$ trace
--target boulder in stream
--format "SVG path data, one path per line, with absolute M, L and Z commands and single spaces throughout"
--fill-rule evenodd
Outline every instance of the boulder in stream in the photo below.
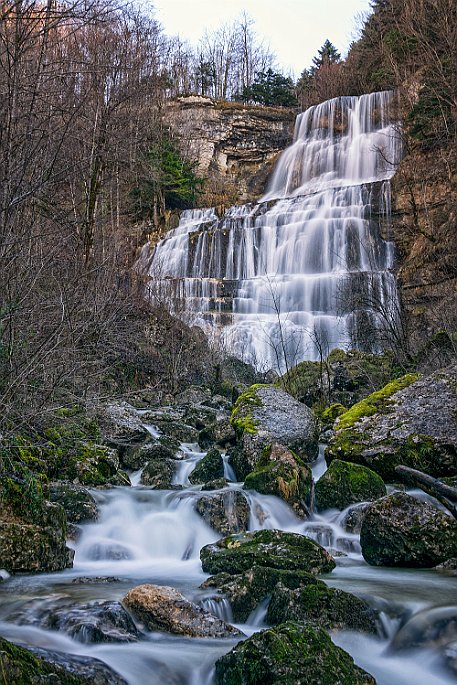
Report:
M 432 567 L 448 559 L 457 555 L 457 521 L 431 505 L 403 492 L 397 492 L 374 502 L 368 507 L 362 523 L 360 540 L 363 556 L 369 564 L 377 566 L 396 566 L 425 568 Z
M 352 630 L 376 634 L 378 630 L 378 613 L 370 607 L 366 601 L 342 590 L 328 587 L 324 584 L 311 584 L 293 589 L 285 587 L 280 583 L 274 590 L 267 612 L 267 623 L 278 624 L 291 620 L 314 625 L 330 630 Z
M 243 481 L 247 474 L 255 469 L 265 447 L 276 441 L 293 451 L 306 462 L 314 461 L 318 452 L 318 436 L 316 422 L 312 411 L 283 390 L 271 385 L 253 385 L 240 395 L 235 404 L 231 420 L 236 432 L 240 445 L 239 453 L 233 463 L 238 478 Z
M 315 484 L 315 498 L 317 509 L 322 510 L 336 508 L 341 510 L 353 504 L 379 499 L 387 494 L 385 484 L 379 475 L 370 469 L 358 464 L 354 464 L 335 459 L 330 464 L 327 470 Z
M 261 601 L 272 594 L 279 582 L 284 587 L 292 589 L 309 585 L 317 585 L 325 587 L 325 583 L 306 571 L 277 569 L 260 566 L 255 566 L 241 574 L 220 573 L 207 579 L 200 587 L 203 589 L 216 588 L 226 596 L 230 602 L 234 620 L 238 622 L 246 622 L 251 612 L 255 610 Z
M 138 470 L 150 461 L 176 458 L 175 451 L 166 446 L 161 444 L 158 442 L 150 442 L 145 444 L 126 449 L 121 458 L 122 464 L 125 468 L 132 470 Z
M 262 494 L 275 495 L 288 503 L 298 515 L 304 516 L 310 503 L 312 484 L 312 476 L 311 469 L 306 466 L 299 457 L 283 446 L 277 443 L 265 447 L 260 458 L 257 462 L 255 470 L 246 476 L 244 485 L 245 489 L 252 489 Z
M 155 460 L 148 462 L 141 474 L 140 483 L 145 486 L 152 487 L 159 489 L 170 489 L 172 486 L 172 481 L 176 468 L 176 462 L 171 459 L 155 459 Z
M 53 502 L 60 504 L 65 511 L 69 522 L 74 523 L 97 520 L 98 516 L 98 510 L 96 502 L 94 498 L 86 488 L 69 482 L 50 482 L 49 489 L 49 499 Z
M 457 365 L 453 365 L 420 379 L 416 374 L 409 374 L 393 381 L 380 390 L 368 396 L 339 417 L 335 425 L 335 431 L 326 450 L 327 463 L 336 458 L 364 465 L 376 472 L 386 481 L 395 482 L 398 477 L 395 472 L 396 465 L 404 465 L 421 470 L 432 476 L 439 477 L 456 475 L 457 466 Z
M 196 505 L 196 510 L 206 523 L 222 535 L 227 535 L 246 531 L 249 525 L 250 511 L 249 504 L 244 494 L 238 490 L 228 489 L 223 492 L 207 494 L 199 498 Z
M 310 539 L 299 534 L 274 530 L 262 530 L 231 535 L 202 548 L 200 554 L 203 570 L 208 573 L 216 574 L 222 572 L 237 574 L 249 570 L 255 565 L 287 570 L 300 570 L 312 573 L 323 573 L 330 572 L 335 566 L 335 562 L 325 549 Z
M 216 449 L 214 448 L 209 450 L 207 454 L 203 457 L 189 476 L 189 481 L 193 484 L 201 484 L 224 477 L 224 465 L 221 453 Z
M 38 648 L 28 649 L 10 642 L 0 637 L 0 655 L 1 671 L 4 677 L 6 673 L 5 685 L 48 685 L 52 684 L 61 685 L 128 685 L 124 679 L 104 663 L 97 659 L 59 652 L 53 652 Z
M 123 603 L 148 630 L 159 630 L 190 637 L 217 638 L 241 636 L 240 631 L 211 614 L 195 604 L 189 601 L 173 587 L 144 584 L 131 589 L 124 598 Z
M 333 644 L 329 635 L 322 629 L 292 622 L 287 623 L 256 633 L 246 640 L 238 644 L 227 654 L 216 661 L 216 685 L 263 685 L 267 684 L 296 685 L 323 684 L 354 685 L 376 685 L 373 677 L 354 664 L 352 657 L 343 650 Z

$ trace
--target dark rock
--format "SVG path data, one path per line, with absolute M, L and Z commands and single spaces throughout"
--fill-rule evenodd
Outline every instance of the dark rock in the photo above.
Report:
M 207 482 L 203 484 L 201 490 L 204 491 L 216 490 L 220 489 L 225 488 L 228 486 L 228 481 L 224 478 L 221 478 L 213 480 Z
M 369 503 L 362 503 L 349 508 L 345 513 L 344 517 L 339 520 L 341 527 L 349 533 L 356 534 L 360 534 L 360 532 L 364 516 L 369 506 Z
M 330 630 L 352 630 L 366 632 L 374 634 L 378 633 L 378 614 L 364 600 L 341 590 L 331 588 L 322 583 L 318 585 L 309 585 L 295 589 L 289 589 L 280 584 L 274 590 L 267 612 L 267 622 L 273 624 L 279 624 L 290 620 L 312 624 Z
M 311 584 L 326 587 L 324 583 L 313 575 L 304 571 L 297 570 L 293 571 L 258 566 L 254 566 L 242 574 L 234 575 L 227 573 L 220 573 L 207 579 L 200 587 L 204 589 L 211 588 L 217 588 L 228 598 L 232 609 L 234 620 L 238 622 L 245 622 L 261 601 L 272 594 L 278 583 L 287 588 L 293 589 Z
M 426 502 L 421 501 L 405 493 L 398 492 L 374 502 L 367 510 L 362 524 L 360 541 L 364 558 L 369 564 L 380 566 L 432 567 L 452 557 L 457 555 L 457 521 Z
M 328 634 L 322 629 L 291 622 L 257 633 L 238 645 L 216 662 L 216 685 L 310 685 L 376 685 L 373 677 L 354 664 L 349 654 L 333 644 Z
M 18 521 L 0 521 L 0 565 L 9 572 L 42 572 L 62 570 L 72 566 L 74 552 L 66 547 L 66 540 L 67 526 L 65 513 L 61 505 L 44 502 L 40 523 L 34 524 Z
M 141 468 L 147 463 L 156 459 L 175 459 L 175 451 L 166 446 L 159 443 L 150 442 L 127 450 L 123 453 L 121 460 L 124 467 L 130 470 L 136 470 Z
M 108 583 L 121 582 L 122 580 L 121 578 L 113 576 L 80 576 L 82 577 L 77 577 L 72 580 L 72 584 L 104 584 Z
M 198 433 L 197 429 L 184 423 L 177 421 L 168 421 L 160 420 L 156 422 L 157 427 L 167 436 L 174 438 L 180 442 L 189 443 L 197 443 L 198 439 Z
M 453 365 L 424 378 L 410 374 L 394 381 L 355 405 L 338 419 L 335 425 L 335 432 L 326 450 L 327 463 L 336 458 L 364 465 L 375 471 L 386 481 L 395 481 L 397 477 L 395 470 L 396 465 L 404 465 L 421 470 L 435 477 L 453 476 L 457 469 L 457 366 Z
M 196 386 L 190 386 L 182 392 L 175 396 L 174 403 L 179 406 L 196 405 L 200 404 L 211 399 L 211 393 L 209 389 Z
M 67 633 L 74 640 L 84 643 L 96 643 L 127 642 L 136 641 L 140 636 L 139 632 L 128 613 L 119 602 L 111 601 L 90 604 L 78 605 L 61 603 L 57 606 L 48 607 L 45 602 L 41 602 L 39 606 L 34 606 L 32 614 L 27 608 L 14 620 L 20 624 L 34 625 L 47 630 L 54 630 Z
M 168 448 L 172 451 L 175 456 L 180 449 L 180 442 L 175 438 L 165 435 L 161 435 L 159 438 L 159 443 L 164 446 Z
M 404 625 L 400 627 L 389 645 L 389 652 L 396 652 L 420 648 L 441 648 L 457 640 L 457 605 L 452 606 L 442 606 L 427 608 L 420 611 L 412 616 Z
M 193 427 L 200 431 L 205 428 L 213 426 L 217 420 L 217 411 L 207 406 L 194 405 L 188 407 L 184 415 L 184 422 L 188 425 Z
M 76 472 L 76 479 L 73 481 L 86 486 L 100 486 L 108 484 L 117 473 L 120 465 L 118 450 L 104 445 L 92 443 L 80 443 L 78 449 L 78 457 L 74 464 Z M 68 473 L 63 475 L 68 479 Z
M 200 556 L 204 572 L 212 573 L 226 572 L 231 573 L 241 573 L 250 569 L 255 565 L 287 570 L 303 570 L 312 573 L 323 573 L 331 571 L 335 566 L 333 559 L 322 547 L 308 538 L 302 535 L 274 530 L 262 530 L 254 532 L 243 533 L 226 537 L 201 549 Z
M 452 576 L 457 576 L 457 558 L 449 559 L 435 567 L 436 571 Z
M 123 602 L 132 613 L 150 630 L 160 630 L 191 637 L 232 637 L 242 634 L 236 628 L 222 621 L 186 599 L 175 588 L 148 584 L 144 584 L 131 589 L 124 598 Z
M 4 681 L 10 685 L 72 685 L 127 685 L 126 681 L 114 671 L 100 660 L 81 656 L 53 652 L 39 648 L 27 649 L 0 638 L 0 658 L 2 665 L 2 673 L 7 674 L 8 680 Z
M 222 457 L 220 453 L 217 449 L 211 449 L 201 460 L 189 476 L 189 481 L 193 484 L 200 484 L 212 480 L 224 477 L 224 466 Z
M 264 448 L 276 442 L 293 451 L 306 462 L 314 460 L 318 452 L 318 437 L 316 421 L 313 414 L 309 408 L 298 402 L 290 395 L 284 391 L 273 386 L 253 385 L 238 398 L 233 411 L 231 420 L 241 444 L 244 464 L 238 464 L 237 477 L 243 480 L 247 474 L 255 469 Z
M 223 447 L 230 446 L 236 442 L 236 435 L 229 417 L 225 416 L 219 418 L 215 424 L 200 431 L 198 441 L 200 446 L 205 449 L 214 444 Z
M 246 531 L 249 524 L 250 511 L 248 502 L 243 494 L 238 490 L 228 490 L 225 492 L 207 495 L 199 498 L 196 505 L 196 510 L 206 523 L 222 535 L 227 535 Z
M 315 501 L 318 509 L 323 510 L 332 508 L 343 509 L 352 504 L 375 500 L 387 494 L 385 485 L 380 476 L 370 469 L 360 465 L 334 459 L 330 464 L 327 470 L 315 484 Z
M 140 484 L 159 489 L 170 489 L 172 486 L 172 481 L 176 468 L 176 461 L 169 459 L 167 460 L 155 460 L 148 463 L 145 467 L 141 475 Z
M 312 484 L 312 474 L 310 469 L 303 463 L 299 457 L 278 443 L 274 443 L 264 449 L 262 456 L 257 462 L 256 469 L 246 476 L 244 488 L 255 490 L 260 493 L 278 496 L 289 504 L 298 515 L 304 515 L 310 503 Z
M 126 486 L 130 487 L 132 485 L 128 473 L 120 469 L 119 469 L 116 474 L 109 479 L 108 483 L 109 485 L 126 487 Z
M 116 402 L 105 405 L 98 405 L 96 411 L 99 424 L 104 438 L 108 443 L 120 448 L 124 448 L 131 445 L 140 444 L 149 440 L 150 436 L 147 430 L 144 426 L 141 418 L 135 408 L 126 402 Z
M 67 482 L 55 482 L 49 484 L 49 499 L 53 502 L 60 504 L 64 508 L 69 522 L 78 523 L 86 521 L 95 520 L 98 518 L 98 511 L 95 499 L 86 488 Z

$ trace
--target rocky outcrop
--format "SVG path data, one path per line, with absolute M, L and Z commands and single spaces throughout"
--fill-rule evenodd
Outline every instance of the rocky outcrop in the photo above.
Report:
M 52 682 L 61 685 L 127 685 L 126 681 L 100 660 L 71 654 L 59 653 L 37 648 L 30 650 L 14 644 L 0 637 L 0 658 L 2 666 L 2 673 L 9 679 L 4 682 L 16 685 L 27 685 L 31 683 L 35 685 L 47 685 Z
M 376 685 L 373 677 L 354 664 L 353 659 L 343 650 L 333 644 L 329 635 L 322 629 L 291 622 L 255 634 L 245 641 L 240 643 L 226 655 L 220 658 L 216 663 L 216 685 L 263 685 L 267 683 L 275 683 L 300 685 L 334 683 L 340 685 Z
M 386 488 L 383 481 L 377 473 L 363 466 L 335 459 L 330 464 L 327 470 L 315 484 L 315 500 L 317 508 L 321 510 L 334 508 L 343 509 L 352 504 L 375 500 L 386 495 Z
M 335 566 L 335 562 L 325 549 L 305 536 L 294 533 L 284 532 L 277 530 L 262 530 L 229 536 L 202 548 L 200 554 L 203 570 L 209 573 L 227 572 L 236 574 L 244 572 L 255 566 L 265 566 L 276 569 L 306 571 L 310 573 L 321 573 L 330 572 Z
M 405 493 L 399 492 L 378 500 L 369 506 L 362 521 L 360 540 L 363 556 L 369 564 L 377 566 L 397 566 L 426 568 L 434 566 L 457 555 L 457 521 L 429 504 L 421 501 Z
M 79 523 L 98 519 L 98 509 L 94 498 L 86 488 L 67 482 L 54 482 L 49 485 L 49 500 L 62 506 L 67 516 L 67 520 L 72 523 Z
M 229 599 L 234 620 L 238 622 L 246 622 L 250 613 L 255 610 L 261 601 L 271 594 L 279 583 L 285 588 L 295 589 L 309 585 L 317 585 L 325 587 L 325 583 L 306 571 L 297 570 L 293 571 L 260 566 L 254 566 L 241 574 L 232 575 L 228 573 L 220 573 L 208 579 L 201 585 L 201 589 L 216 588 Z
M 222 621 L 200 607 L 188 601 L 178 591 L 171 587 L 145 584 L 136 587 L 129 591 L 122 601 L 126 607 L 150 630 L 160 630 L 190 637 L 210 637 L 217 638 L 241 635 L 240 631 Z
M 61 570 L 72 566 L 74 552 L 66 547 L 66 541 L 67 525 L 65 513 L 61 506 L 44 501 L 39 515 L 33 523 L 18 519 L 0 520 L 0 566 L 10 572 L 44 572 Z
M 231 460 L 238 478 L 244 480 L 247 474 L 255 469 L 265 448 L 276 442 L 293 451 L 306 462 L 312 461 L 317 455 L 318 446 L 316 421 L 313 414 L 309 408 L 297 401 L 285 391 L 270 385 L 253 385 L 241 395 L 236 401 L 231 420 L 237 434 L 239 444 L 237 452 L 232 456 Z
M 309 585 L 295 589 L 289 589 L 279 583 L 274 592 L 267 613 L 267 622 L 275 625 L 291 620 L 315 625 L 328 630 L 352 630 L 377 634 L 377 613 L 364 600 L 342 590 L 327 587 L 323 584 L 317 585 Z
M 396 481 L 395 467 L 401 464 L 415 468 L 437 477 L 454 475 L 457 469 L 457 366 L 453 365 L 421 379 L 412 373 L 390 383 L 381 390 L 370 395 L 338 418 L 335 427 L 335 432 L 329 443 L 326 453 L 328 463 L 336 458 L 364 465 L 376 472 L 385 480 Z
M 246 531 L 248 529 L 250 514 L 250 508 L 245 496 L 238 490 L 231 489 L 220 493 L 212 493 L 201 497 L 197 500 L 196 509 L 197 513 L 213 528 L 222 535 L 227 535 Z
M 312 483 L 312 476 L 311 469 L 306 466 L 299 457 L 278 443 L 274 444 L 265 448 L 253 471 L 246 476 L 244 487 L 248 489 L 252 489 L 260 493 L 278 496 L 289 504 L 298 515 L 304 516 L 308 510 L 311 495 Z
M 266 181 L 278 154 L 288 146 L 292 140 L 296 112 L 292 109 L 244 105 L 240 103 L 213 100 L 206 97 L 192 96 L 178 98 L 167 105 L 165 115 L 172 131 L 176 131 L 183 147 L 182 152 L 193 160 L 198 160 L 198 170 L 201 175 L 209 178 L 207 185 L 207 205 L 233 204 L 259 198 L 264 190 Z

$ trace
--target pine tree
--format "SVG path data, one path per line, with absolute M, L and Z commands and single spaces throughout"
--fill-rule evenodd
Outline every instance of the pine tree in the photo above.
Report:
M 314 57 L 312 61 L 313 65 L 311 69 L 312 74 L 323 66 L 329 64 L 333 64 L 341 62 L 341 56 L 336 47 L 331 43 L 329 39 L 327 39 L 322 46 L 318 51 L 318 54 Z

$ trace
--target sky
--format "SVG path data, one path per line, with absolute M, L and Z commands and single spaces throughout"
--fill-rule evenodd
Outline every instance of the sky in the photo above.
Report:
M 154 16 L 162 25 L 167 35 L 177 35 L 195 45 L 206 29 L 210 31 L 238 17 L 244 9 L 254 21 L 254 29 L 257 36 L 265 40 L 277 57 L 279 70 L 297 78 L 303 70 L 311 65 L 312 59 L 327 38 L 336 46 L 340 53 L 344 56 L 351 41 L 355 36 L 356 16 L 369 11 L 369 0 L 151 0 L 155 10 Z

